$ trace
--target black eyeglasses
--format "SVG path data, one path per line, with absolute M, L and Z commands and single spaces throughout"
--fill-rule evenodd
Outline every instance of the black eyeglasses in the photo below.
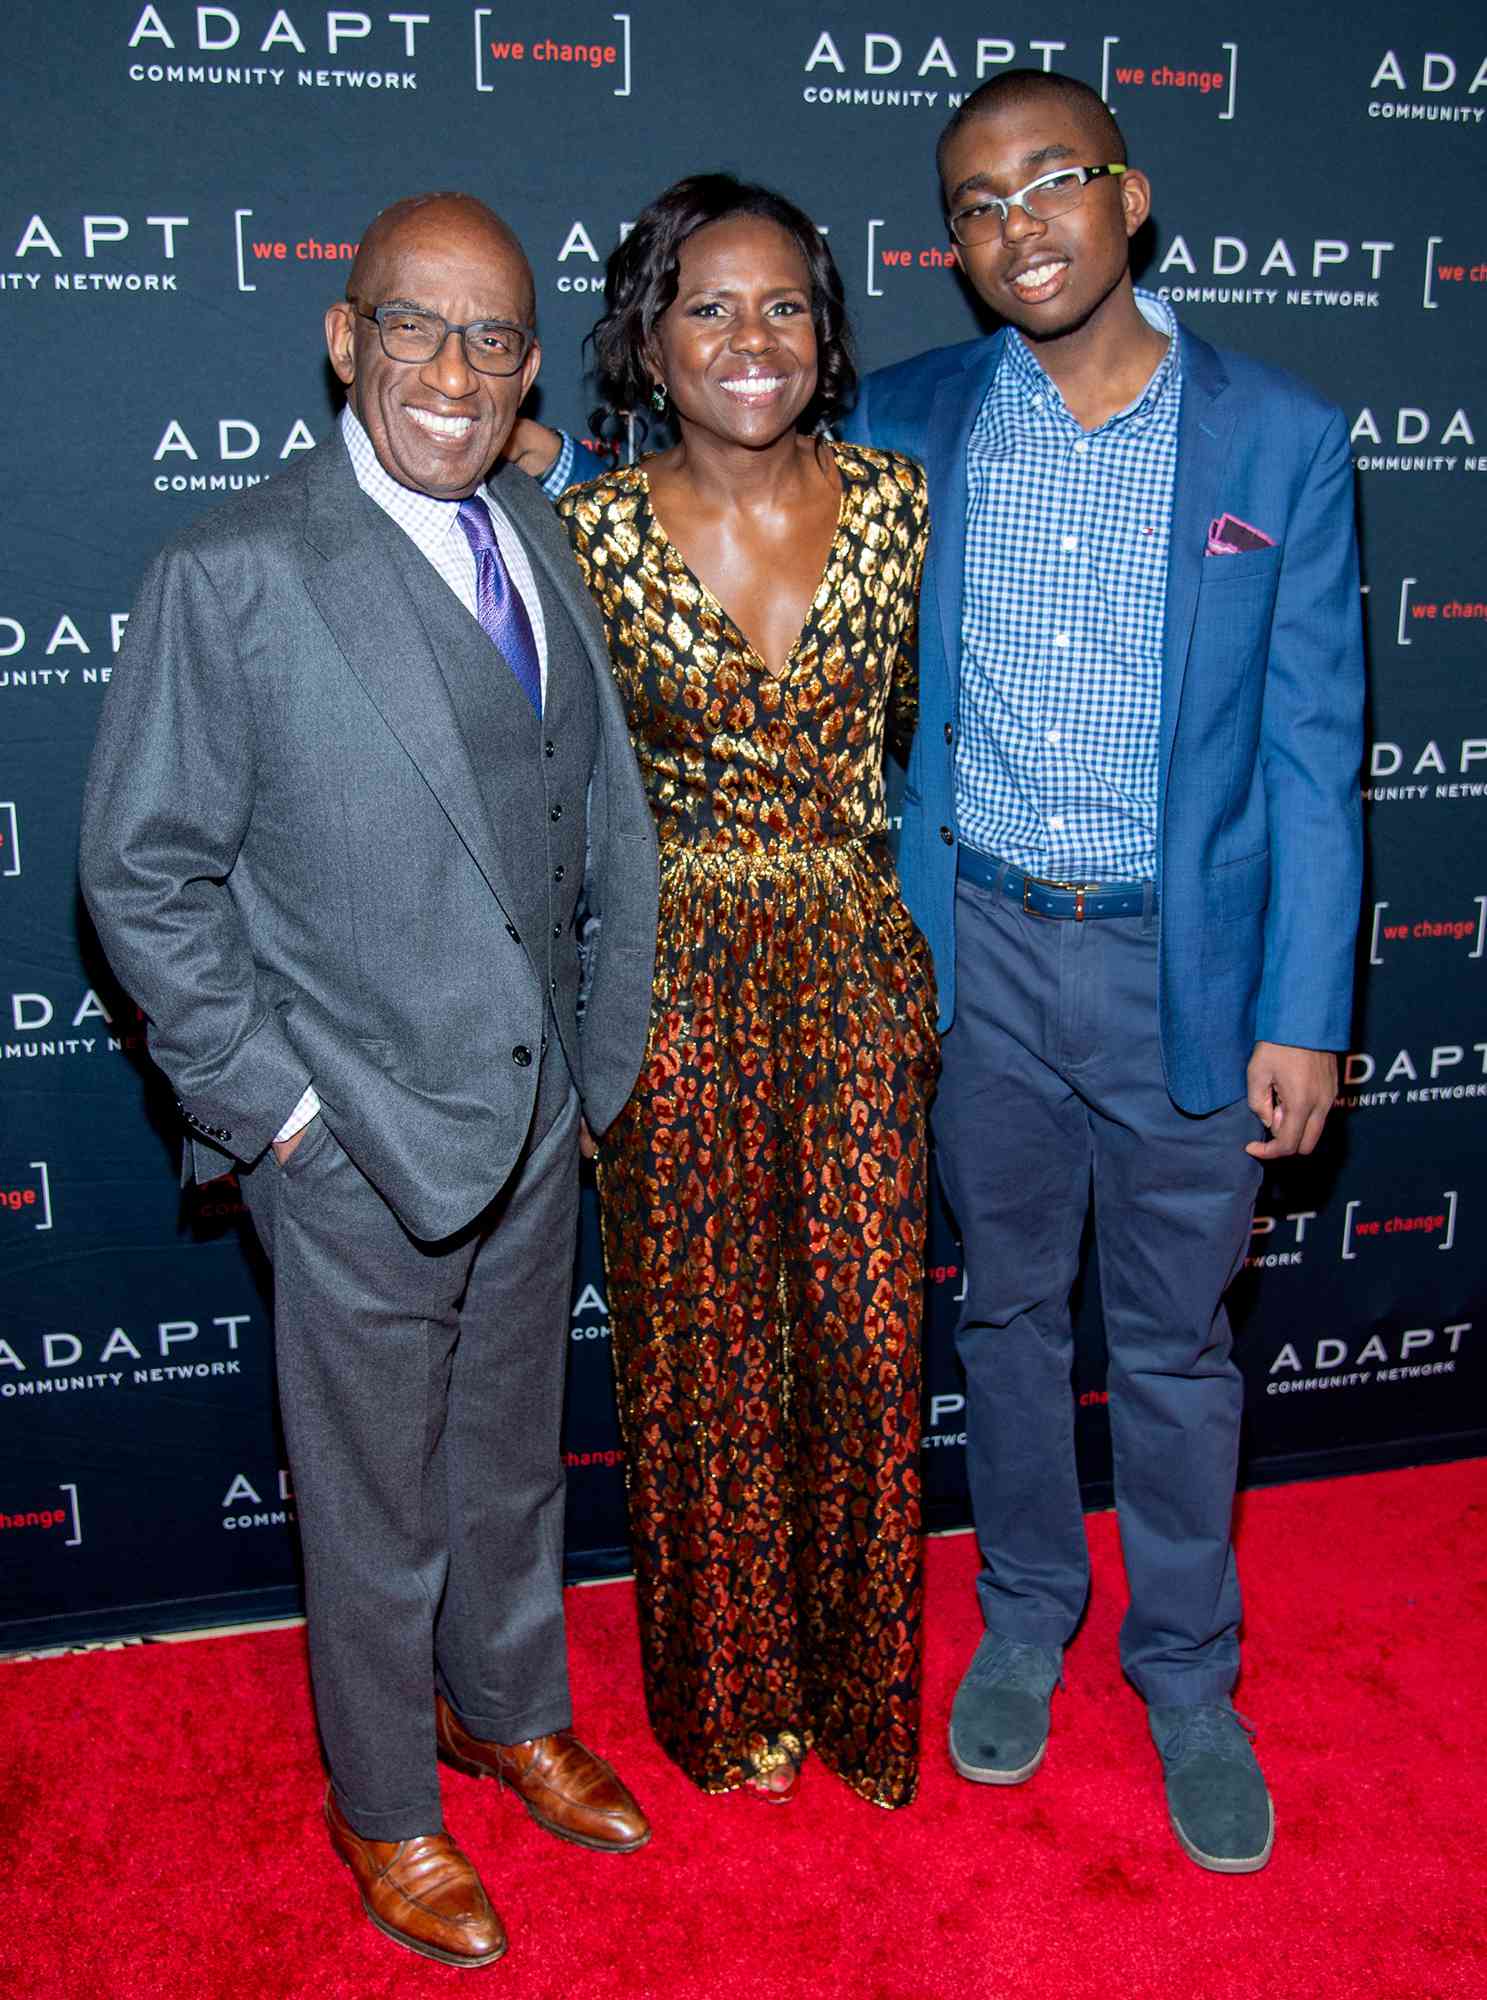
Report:
M 401 302 L 385 303 L 369 312 L 348 299 L 357 315 L 376 323 L 383 352 L 396 362 L 423 363 L 437 356 L 451 332 L 461 335 L 464 355 L 471 368 L 485 375 L 504 377 L 519 372 L 535 341 L 532 330 L 496 319 L 458 325 L 433 312 Z

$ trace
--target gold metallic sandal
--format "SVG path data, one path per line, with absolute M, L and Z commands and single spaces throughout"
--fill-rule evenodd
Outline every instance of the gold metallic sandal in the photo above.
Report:
M 752 1773 L 745 1786 L 753 1795 L 771 1804 L 786 1804 L 796 1795 L 805 1751 L 800 1738 L 790 1731 L 781 1731 L 764 1745 L 752 1758 Z M 760 1782 L 787 1765 L 791 1767 L 790 1783 L 780 1787 Z

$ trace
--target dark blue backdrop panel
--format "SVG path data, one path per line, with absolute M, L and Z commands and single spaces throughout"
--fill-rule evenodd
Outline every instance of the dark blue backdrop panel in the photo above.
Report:
M 1137 246 L 1144 277 L 1200 332 L 1297 370 L 1345 406 L 1356 446 L 1371 659 L 1366 886 L 1358 1022 L 1336 1114 L 1316 1160 L 1268 1176 L 1234 1309 L 1249 1394 L 1245 1473 L 1255 1481 L 1481 1449 L 1487 1224 L 1479 1132 L 1487 1077 L 1485 597 L 1479 494 L 1487 489 L 1487 235 L 1479 196 L 1487 150 L 1487 37 L 1478 5 L 1449 0 L 1421 14 L 1360 0 L 1339 36 L 1335 10 L 1263 1 L 1225 19 L 1163 0 L 1135 9 L 1063 0 L 1054 9 L 767 4 L 740 25 L 682 3 L 326 6 L 13 0 L 4 107 L 13 167 L 0 200 L 0 322 L 7 352 L 5 550 L 0 580 L 0 1258 L 0 1645 L 164 1627 L 295 1605 L 294 1507 L 276 1423 L 266 1290 L 232 1181 L 183 1195 L 170 1094 L 143 1056 L 138 1014 L 112 983 L 76 901 L 77 808 L 100 697 L 143 564 L 195 514 L 290 462 L 327 428 L 335 405 L 318 329 L 368 217 L 391 198 L 437 186 L 472 189 L 511 218 L 536 270 L 545 355 L 535 406 L 582 429 L 593 398 L 580 361 L 610 247 L 647 199 L 683 171 L 722 166 L 776 183 L 808 206 L 836 249 L 868 367 L 982 330 L 944 236 L 931 155 L 944 117 L 977 81 L 1013 63 L 1069 69 L 1105 92 L 1155 186 L 1154 218 Z M 590 1196 L 574 1287 L 567 1414 L 570 1567 L 587 1575 L 624 1564 L 623 1494 L 597 1218 Z M 951 1332 L 965 1258 L 939 1208 L 931 1225 L 925 1467 L 932 1522 L 964 1518 L 963 1407 Z M 1097 1271 L 1080 1290 L 1074 1417 L 1089 1496 L 1110 1492 Z

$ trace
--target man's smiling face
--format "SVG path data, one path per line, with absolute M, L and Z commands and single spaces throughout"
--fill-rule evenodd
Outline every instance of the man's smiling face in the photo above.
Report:
M 518 374 L 497 377 L 471 369 L 459 335 L 450 336 L 432 358 L 422 363 L 393 360 L 384 353 L 376 324 L 362 315 L 388 303 L 420 308 L 456 325 L 493 320 L 530 328 L 534 311 L 531 273 L 519 248 L 495 217 L 472 201 L 450 198 L 426 202 L 381 231 L 364 266 L 361 257 L 353 271 L 355 303 L 337 302 L 325 316 L 330 359 L 385 471 L 404 486 L 440 499 L 466 498 L 480 484 L 501 452 L 541 361 L 535 341 Z
M 1021 207 L 1011 209 L 1000 235 L 958 252 L 969 280 L 983 303 L 1035 341 L 1072 333 L 1090 322 L 1129 281 L 1129 239 L 1145 220 L 1150 204 L 1149 183 L 1134 168 L 1123 175 L 1088 182 L 1077 205 L 1045 222 L 1032 219 Z M 1005 197 L 1057 168 L 1110 164 L 1109 138 L 1089 119 L 1052 95 L 1036 95 L 970 119 L 948 140 L 941 163 L 946 206 L 952 213 L 973 203 L 978 191 Z

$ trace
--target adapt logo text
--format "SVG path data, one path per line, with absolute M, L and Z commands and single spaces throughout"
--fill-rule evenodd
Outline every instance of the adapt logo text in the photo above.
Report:
M 0 1337 L 0 1399 L 144 1387 L 178 1386 L 185 1382 L 241 1375 L 242 1330 L 254 1324 L 253 1314 L 245 1312 L 157 1321 L 152 1335 L 135 1335 L 119 1324 L 105 1333 L 55 1329 L 30 1340 L 17 1331 L 13 1338 Z
M 1377 739 L 1370 745 L 1362 798 L 1372 804 L 1419 801 L 1429 798 L 1454 801 L 1479 800 L 1487 795 L 1487 775 L 1477 768 L 1487 762 L 1487 738 L 1428 738 L 1423 744 Z M 1413 643 L 1407 621 L 1408 597 L 1402 593 L 1398 641 L 1402 646 Z M 1404 591 L 1417 580 L 1405 578 Z
M 1068 39 L 1030 37 L 1022 44 L 1005 37 L 936 33 L 910 43 L 896 34 L 879 31 L 864 32 L 860 40 L 820 29 L 804 61 L 803 101 L 813 105 L 842 108 L 903 108 L 947 111 L 960 105 L 968 91 L 1000 69 L 1017 64 L 1051 71 L 1056 55 L 1069 49 Z
M 179 287 L 176 272 L 140 267 L 140 254 L 172 265 L 178 257 L 181 233 L 192 225 L 188 214 L 162 214 L 131 217 L 114 213 L 87 213 L 66 219 L 33 211 L 19 231 L 12 254 L 16 269 L 0 272 L 0 291 L 45 290 L 55 293 L 175 293 Z
M 339 66 L 344 60 L 411 62 L 419 55 L 420 32 L 434 19 L 428 12 L 392 11 L 375 14 L 359 9 L 331 9 L 321 12 L 200 5 L 188 9 L 146 4 L 136 20 L 125 46 L 135 56 L 126 69 L 130 82 L 215 88 L 281 88 L 289 78 L 296 88 L 408 92 L 418 88 L 416 69 Z M 332 68 L 318 64 L 322 54 L 336 61 Z
M 1318 1219 L 1318 1211 L 1290 1211 L 1282 1214 L 1255 1212 L 1251 1226 L 1251 1248 L 1245 1259 L 1245 1269 L 1264 1269 L 1299 1266 L 1304 1260 L 1308 1227 Z
M 1487 110 L 1487 56 L 1466 56 L 1439 50 L 1415 52 L 1388 48 L 1378 56 L 1370 78 L 1367 114 L 1370 118 L 1434 123 L 1480 125 Z
M 1364 405 L 1350 427 L 1350 439 L 1355 449 L 1354 465 L 1358 471 L 1455 472 L 1459 466 L 1468 471 L 1487 471 L 1487 455 L 1477 454 L 1476 424 L 1466 406 L 1457 406 L 1447 414 L 1421 406 L 1402 405 L 1379 411 Z
M 1417 1327 L 1374 1333 L 1360 1342 L 1338 1336 L 1323 1336 L 1305 1348 L 1290 1340 L 1283 1344 L 1269 1366 L 1266 1393 L 1271 1396 L 1322 1391 L 1361 1389 L 1383 1385 L 1396 1386 L 1429 1377 L 1450 1376 L 1456 1372 L 1465 1336 L 1473 1331 L 1472 1321 L 1460 1321 L 1436 1327 Z
M 207 429 L 194 419 L 194 433 L 181 418 L 169 418 L 151 457 L 155 466 L 176 465 L 179 460 L 199 467 L 215 441 L 217 471 L 158 470 L 152 483 L 157 492 L 232 492 L 261 483 L 267 472 L 224 469 L 246 465 L 267 453 L 281 463 L 300 452 L 313 449 L 316 441 L 312 428 L 303 417 L 292 419 L 281 444 L 275 445 L 273 435 L 266 444 L 260 425 L 243 417 L 222 417 Z
M 554 290 L 563 294 L 603 293 L 605 284 L 604 268 L 608 253 L 601 254 L 598 244 L 604 240 L 604 230 L 593 230 L 584 218 L 573 218 L 556 253 L 556 263 L 564 268 L 554 282 Z M 621 220 L 613 235 L 614 245 L 622 243 L 634 228 L 633 220 Z
M 90 611 L 75 616 L 67 611 L 49 615 L 44 625 L 30 629 L 16 617 L 0 614 L 0 688 L 23 686 L 64 689 L 69 685 L 106 685 L 112 678 L 111 656 L 118 654 L 128 619 L 128 612 L 105 613 Z M 7 872 L 4 814 L 16 809 L 0 801 L 0 878 Z M 9 828 L 13 849 L 18 847 L 14 823 Z M 101 663 L 94 655 L 108 655 L 108 663 Z M 90 662 L 78 668 L 78 657 Z M 33 664 L 38 659 L 55 664 Z
M 1386 263 L 1399 246 L 1392 240 L 1317 236 L 1293 242 L 1282 236 L 1254 241 L 1239 233 L 1216 233 L 1210 238 L 1177 232 L 1163 250 L 1156 267 L 1157 294 L 1173 303 L 1217 303 L 1305 309 L 1378 308 Z
M 611 1330 L 607 1302 L 602 1292 L 592 1283 L 585 1283 L 574 1302 L 571 1311 L 570 1339 L 577 1344 L 610 1339 Z
M 1487 1096 L 1487 1041 L 1433 1045 L 1428 1051 L 1401 1047 L 1391 1056 L 1364 1051 L 1351 1051 L 1343 1057 L 1337 1106 L 1343 1109 L 1371 1108 L 1374 1104 L 1432 1103 Z
M 226 1532 L 289 1526 L 297 1521 L 291 1477 L 287 1468 L 275 1468 L 272 1478 L 260 1472 L 251 1478 L 247 1472 L 237 1471 L 231 1477 L 221 1503 L 221 1525 Z

